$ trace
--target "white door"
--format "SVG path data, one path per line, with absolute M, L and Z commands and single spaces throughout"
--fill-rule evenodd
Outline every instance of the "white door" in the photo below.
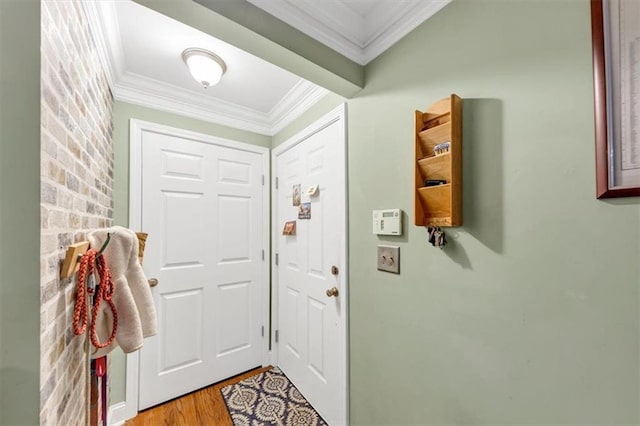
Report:
M 269 306 L 263 291 L 267 285 L 263 259 L 265 218 L 269 212 L 265 211 L 263 177 L 263 154 L 204 142 L 191 134 L 186 137 L 162 129 L 141 131 L 141 229 L 149 234 L 144 257 L 144 267 L 147 277 L 158 279 L 158 285 L 152 289 L 158 317 L 159 334 L 146 340 L 140 355 L 139 409 L 144 409 L 247 370 L 261 365 L 263 358 L 263 310 Z
M 277 290 L 278 365 L 330 425 L 347 424 L 347 345 L 346 338 L 347 310 L 346 211 L 345 132 L 344 105 L 311 127 L 274 150 L 273 159 L 278 188 L 275 193 L 274 240 L 278 258 L 274 273 Z M 298 219 L 298 207 L 293 206 L 293 187 L 300 184 L 302 196 L 301 202 L 310 202 L 310 219 Z M 295 235 L 281 235 L 285 222 L 297 221 Z M 318 184 L 317 194 L 306 197 L 305 191 Z M 326 293 L 335 287 L 339 294 L 330 296 Z

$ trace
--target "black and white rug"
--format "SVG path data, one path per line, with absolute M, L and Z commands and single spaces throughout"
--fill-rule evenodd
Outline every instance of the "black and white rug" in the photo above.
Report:
M 220 390 L 222 394 L 233 421 L 234 426 L 258 426 L 267 425 L 290 426 L 327 426 L 327 424 L 283 373 L 275 367 L 267 371 L 245 379 L 233 385 L 226 386 Z

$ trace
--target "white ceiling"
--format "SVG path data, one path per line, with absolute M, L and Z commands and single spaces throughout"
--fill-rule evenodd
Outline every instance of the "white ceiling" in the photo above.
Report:
M 267 135 L 274 135 L 323 97 L 327 90 L 222 41 L 129 0 L 84 0 L 83 4 L 113 91 L 115 99 Z M 360 64 L 366 64 L 451 1 L 449 0 L 246 0 Z M 222 57 L 227 65 L 227 71 L 218 85 L 205 89 L 192 78 L 181 57 L 182 50 L 190 47 L 206 48 Z
M 251 3 L 352 60 L 357 63 L 365 65 L 391 46 L 416 27 L 448 4 L 452 0 L 246 0 Z
M 129 0 L 123 1 L 104 0 L 85 2 L 92 26 L 104 51 L 104 57 L 116 99 L 268 135 L 276 133 L 325 95 L 327 91 L 291 73 L 226 43 Z M 205 89 L 192 78 L 181 57 L 182 50 L 191 47 L 197 47 L 211 50 L 224 59 L 227 65 L 227 71 L 218 85 Z

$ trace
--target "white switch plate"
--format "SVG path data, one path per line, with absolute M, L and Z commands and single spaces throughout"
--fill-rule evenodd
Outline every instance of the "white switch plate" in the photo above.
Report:
M 399 246 L 391 246 L 377 245 L 377 269 L 383 271 L 399 274 L 400 273 L 399 268 L 400 264 L 399 251 Z

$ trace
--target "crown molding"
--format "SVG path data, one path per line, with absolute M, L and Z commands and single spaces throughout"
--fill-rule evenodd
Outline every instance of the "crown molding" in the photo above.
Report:
M 429 0 L 427 1 L 421 1 L 410 7 L 400 10 L 401 2 L 395 3 L 398 5 L 397 16 L 392 20 L 389 19 L 389 11 L 379 7 L 373 10 L 371 15 L 367 18 L 374 22 L 392 22 L 392 24 L 388 24 L 384 30 L 370 34 L 364 52 L 364 56 L 366 63 L 370 62 L 397 42 L 422 23 L 446 6 L 452 0 Z
M 113 90 L 116 82 L 124 69 L 124 51 L 122 47 L 117 15 L 114 3 L 109 1 L 84 0 L 81 2 L 87 18 L 89 30 L 96 44 L 98 56 L 105 73 L 109 86 Z
M 114 94 L 116 100 L 127 102 L 180 115 L 266 135 L 271 135 L 271 125 L 267 114 L 248 108 L 176 86 L 137 74 L 127 72 L 116 82 Z
M 256 110 L 218 99 L 193 91 L 188 91 L 183 88 L 133 73 L 127 71 L 116 83 L 114 87 L 114 96 L 116 100 L 164 111 L 196 119 L 269 136 L 273 136 L 302 114 L 327 94 L 327 90 L 304 80 L 295 85 L 268 114 Z
M 350 41 L 359 48 L 362 49 L 366 42 L 366 30 L 365 25 L 368 20 L 341 1 L 303 1 L 309 15 L 324 23 Z M 297 6 L 301 2 L 296 2 Z
M 287 0 L 247 0 L 248 2 L 274 16 L 287 24 L 308 35 L 323 44 L 361 65 L 366 65 L 363 49 L 361 45 L 328 25 L 318 20 L 313 13 L 313 7 L 310 11 L 303 3 L 290 4 Z M 361 26 L 362 20 L 354 25 Z
M 274 135 L 278 133 L 330 92 L 328 90 L 302 79 L 282 98 L 282 99 L 269 113 L 269 120 L 272 126 L 271 135 Z
M 359 64 L 364 66 L 398 41 L 416 27 L 449 3 L 452 0 L 421 0 L 388 2 L 383 5 L 379 5 L 366 16 L 361 16 L 356 13 L 347 13 L 346 9 L 333 5 L 334 10 L 330 13 L 318 6 L 317 2 L 282 0 L 246 0 L 251 3 Z

